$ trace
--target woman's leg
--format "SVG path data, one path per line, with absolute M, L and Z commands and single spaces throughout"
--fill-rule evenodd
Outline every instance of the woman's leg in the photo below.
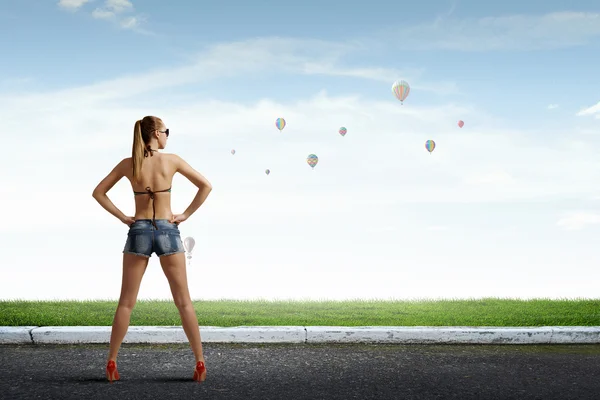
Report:
M 189 291 L 187 279 L 185 257 L 184 253 L 178 253 L 167 255 L 160 257 L 161 266 L 168 280 L 175 304 L 179 311 L 184 331 L 189 341 L 197 362 L 204 361 L 200 332 L 197 316 L 192 303 Z
M 136 303 L 141 281 L 148 264 L 149 258 L 147 257 L 124 253 L 123 258 L 123 272 L 121 293 L 117 309 L 114 317 L 110 341 L 110 346 L 108 360 L 116 361 L 117 355 L 123 340 L 127 332 L 129 326 L 131 313 Z

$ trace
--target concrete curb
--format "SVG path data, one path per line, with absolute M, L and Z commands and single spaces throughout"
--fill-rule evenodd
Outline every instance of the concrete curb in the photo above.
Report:
M 305 343 L 306 332 L 303 327 L 290 326 L 274 327 L 208 327 L 200 327 L 202 340 L 206 343 Z M 66 344 L 89 343 L 109 343 L 111 331 L 111 326 L 74 326 L 72 327 L 47 327 L 33 328 L 31 333 L 33 344 Z M 187 343 L 187 339 L 181 326 L 160 326 L 150 327 L 130 326 L 123 343 Z M 0 344 L 2 340 L 0 335 Z
M 38 327 L 33 326 L 28 326 L 14 327 L 0 326 L 0 344 L 30 344 L 34 342 L 31 335 L 32 330 Z
M 431 327 L 424 326 L 412 327 L 385 326 L 367 327 L 305 326 L 257 326 L 217 327 L 208 326 L 200 328 L 203 343 L 378 343 L 401 344 L 600 344 L 600 326 L 590 327 L 583 326 L 573 327 L 564 326 L 548 327 Z M 111 326 L 23 327 L 0 327 L 0 344 L 60 344 L 109 343 Z M 181 326 L 130 326 L 123 343 L 187 343 L 187 339 Z
M 307 328 L 307 343 L 391 343 L 414 344 L 551 344 L 582 343 L 600 343 L 600 327 L 535 327 L 531 328 L 523 327 L 418 327 L 335 327 L 313 326 Z

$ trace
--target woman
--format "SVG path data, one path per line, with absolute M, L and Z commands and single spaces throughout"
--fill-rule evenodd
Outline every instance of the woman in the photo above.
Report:
M 211 184 L 180 157 L 174 154 L 160 153 L 156 151 L 165 148 L 169 132 L 161 119 L 153 116 L 147 116 L 135 123 L 132 156 L 121 161 L 95 189 L 93 195 L 103 208 L 130 227 L 123 254 L 123 272 L 121 294 L 113 322 L 106 371 L 107 379 L 111 382 L 120 379 L 116 364 L 117 354 L 128 329 L 132 310 L 136 302 L 140 284 L 151 254 L 155 252 L 159 258 L 163 270 L 168 280 L 175 304 L 181 317 L 183 328 L 192 348 L 196 361 L 193 379 L 199 382 L 205 381 L 206 373 L 198 321 L 190 296 L 187 282 L 185 256 L 178 225 L 189 218 L 203 203 L 212 189 Z M 198 187 L 198 192 L 190 205 L 183 214 L 173 215 L 170 204 L 170 195 L 172 179 L 177 171 Z M 111 202 L 106 193 L 124 176 L 128 178 L 134 191 L 136 212 L 134 217 L 126 216 Z

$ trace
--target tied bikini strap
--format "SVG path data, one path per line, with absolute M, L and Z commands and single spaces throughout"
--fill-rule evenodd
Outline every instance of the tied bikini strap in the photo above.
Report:
M 152 149 L 150 145 L 149 144 L 144 150 L 144 157 L 153 156 L 153 153 L 159 151 L 155 149 Z
M 157 193 L 165 192 L 169 192 L 171 191 L 171 187 L 167 189 L 158 191 L 152 191 L 150 187 L 146 187 L 146 191 L 144 192 L 135 192 L 134 190 L 134 195 L 147 194 L 149 194 L 151 201 L 152 199 L 153 210 L 153 214 L 152 223 L 155 228 L 158 229 L 158 228 L 155 221 L 155 206 L 154 195 Z

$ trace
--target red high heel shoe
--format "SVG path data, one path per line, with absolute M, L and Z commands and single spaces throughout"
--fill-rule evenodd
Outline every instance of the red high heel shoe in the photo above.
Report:
M 107 378 L 112 385 L 113 380 L 114 381 L 118 381 L 120 378 L 119 373 L 118 373 L 115 361 L 109 360 L 106 367 L 106 372 Z
M 194 381 L 203 382 L 206 378 L 206 369 L 203 361 L 198 361 L 195 368 L 193 378 Z

